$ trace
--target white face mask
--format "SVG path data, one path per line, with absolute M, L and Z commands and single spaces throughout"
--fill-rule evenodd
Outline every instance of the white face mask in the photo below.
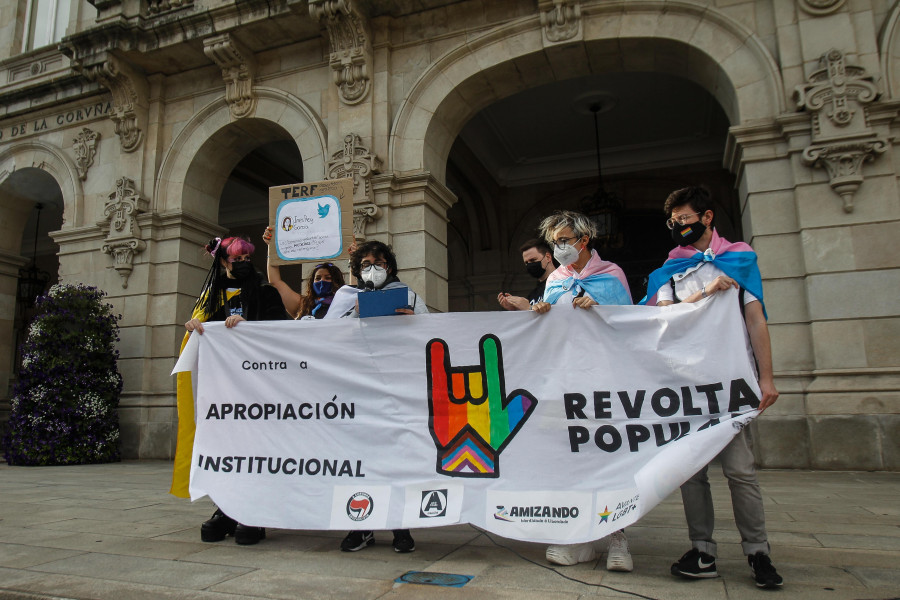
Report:
M 554 258 L 563 266 L 568 266 L 576 262 L 580 253 L 580 252 L 574 245 L 566 244 L 561 248 L 555 245 L 553 250 Z
M 386 269 L 375 265 L 371 265 L 361 271 L 361 276 L 364 282 L 372 282 L 372 283 L 376 289 L 381 288 L 386 282 L 388 275 Z

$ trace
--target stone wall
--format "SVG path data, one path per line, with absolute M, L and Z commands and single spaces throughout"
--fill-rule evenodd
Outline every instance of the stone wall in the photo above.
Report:
M 450 290 L 454 249 L 447 232 L 448 212 L 457 199 L 448 188 L 447 161 L 461 128 L 481 109 L 518 92 L 588 74 L 616 72 L 660 72 L 692 80 L 717 99 L 732 125 L 722 163 L 733 177 L 743 236 L 760 254 L 780 400 L 755 426 L 760 462 L 771 467 L 898 469 L 900 391 L 900 254 L 896 247 L 900 209 L 894 141 L 900 94 L 900 9 L 883 0 L 626 2 L 622 0 L 461 1 L 425 0 L 412 12 L 401 2 L 290 0 L 277 6 L 253 0 L 238 12 L 228 3 L 104 2 L 95 22 L 89 5 L 80 6 L 60 47 L 22 53 L 24 1 L 0 0 L 0 230 L 6 231 L 0 250 L 0 392 L 11 372 L 10 324 L 15 312 L 15 276 L 22 263 L 21 218 L 37 198 L 15 194 L 9 175 L 35 168 L 54 176 L 65 203 L 63 227 L 51 237 L 60 245 L 60 278 L 99 285 L 123 315 L 120 369 L 126 379 L 121 412 L 126 457 L 172 457 L 175 426 L 174 380 L 168 375 L 206 266 L 196 248 L 221 230 L 217 222 L 221 192 L 237 162 L 262 143 L 289 140 L 297 144 L 306 180 L 322 179 L 345 160 L 348 139 L 361 154 L 346 161 L 357 183 L 358 234 L 392 243 L 400 256 L 402 276 L 435 310 L 448 310 L 451 294 L 480 309 L 498 274 L 516 267 L 514 244 L 522 230 L 512 214 L 467 221 L 468 236 L 491 227 L 500 243 L 493 251 L 458 257 L 477 262 L 463 287 Z M 126 231 L 116 229 L 108 213 L 124 203 L 132 207 Z M 97 136 L 91 147 L 84 129 Z

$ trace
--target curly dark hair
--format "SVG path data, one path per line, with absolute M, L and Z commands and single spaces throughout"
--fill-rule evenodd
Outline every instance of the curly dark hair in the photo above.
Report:
M 315 265 L 307 279 L 307 293 L 302 296 L 299 309 L 298 318 L 305 316 L 310 315 L 316 304 L 317 297 L 313 289 L 313 285 L 316 273 L 321 269 L 327 270 L 331 276 L 332 280 L 332 293 L 345 284 L 342 273 L 339 268 L 331 263 L 324 263 Z
M 376 258 L 383 259 L 387 264 L 388 277 L 396 276 L 398 270 L 396 258 L 390 246 L 380 241 L 368 241 L 359 245 L 356 250 L 350 257 L 350 270 L 352 275 L 359 281 L 361 280 L 361 263 L 363 258 L 370 254 L 374 255 Z

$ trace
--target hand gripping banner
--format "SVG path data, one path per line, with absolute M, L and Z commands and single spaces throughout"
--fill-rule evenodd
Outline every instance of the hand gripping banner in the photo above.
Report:
M 717 454 L 756 415 L 759 395 L 736 292 L 728 291 L 698 303 L 665 307 L 601 306 L 586 310 L 559 305 L 543 316 L 527 312 L 464 313 L 311 321 L 241 323 L 232 329 L 210 322 L 203 336 L 192 335 L 175 370 L 191 372 L 196 385 L 196 433 L 191 455 L 190 493 L 193 500 L 207 495 L 230 516 L 248 525 L 296 529 L 375 529 L 418 528 L 469 522 L 506 537 L 530 541 L 573 543 L 597 539 L 638 520 Z

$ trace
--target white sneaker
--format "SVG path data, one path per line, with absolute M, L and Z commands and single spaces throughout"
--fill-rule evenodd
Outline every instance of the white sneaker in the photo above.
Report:
M 601 553 L 597 546 L 597 542 L 589 542 L 587 543 L 560 545 L 552 545 L 547 547 L 546 554 L 547 561 L 553 564 L 568 566 L 591 561 L 596 559 Z
M 629 572 L 633 571 L 633 561 L 629 550 L 626 536 L 623 530 L 618 530 L 609 536 L 609 543 L 607 559 L 607 570 Z

